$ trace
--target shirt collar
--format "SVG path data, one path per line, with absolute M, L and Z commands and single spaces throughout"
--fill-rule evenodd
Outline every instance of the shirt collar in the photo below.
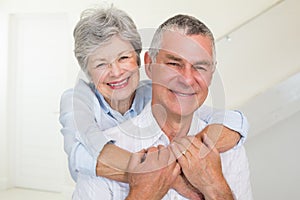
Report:
M 119 115 L 128 119 L 137 115 L 143 110 L 147 103 L 151 101 L 152 95 L 152 85 L 150 80 L 142 80 L 141 82 L 140 80 L 138 87 L 137 87 L 135 96 L 132 104 L 129 110 L 123 116 L 118 112 L 112 109 L 108 103 L 107 103 L 102 94 L 98 91 L 93 83 L 90 83 L 90 86 L 95 94 L 102 110 L 107 114 L 114 116 L 115 113 L 118 113 L 118 117 Z
M 111 107 L 104 98 L 104 97 L 96 88 L 94 84 L 91 84 L 91 88 L 92 88 L 99 102 L 100 106 L 104 113 L 111 115 L 113 117 L 119 116 L 120 115 L 122 116 L 119 112 L 111 108 Z M 131 117 L 138 115 L 135 113 L 140 113 L 136 111 L 138 111 L 142 110 L 141 106 L 137 103 L 136 96 L 136 94 L 133 103 L 128 111 L 125 112 L 123 116 L 127 116 L 128 114 L 130 118 Z M 139 106 L 136 106 L 137 105 Z
M 164 145 L 168 145 L 170 142 L 169 138 L 167 136 L 160 128 L 151 111 L 150 112 L 149 119 L 147 120 L 152 121 L 153 127 L 153 132 L 151 133 L 157 133 L 153 135 L 153 140 L 158 140 L 162 140 L 162 141 Z M 203 130 L 207 124 L 196 115 L 195 114 L 194 112 L 190 128 L 187 134 L 187 136 L 193 136 L 199 133 L 199 131 Z M 147 107 L 148 110 L 150 108 L 151 110 L 151 104 L 149 107 L 149 108 Z M 155 141 L 157 142 L 159 141 Z

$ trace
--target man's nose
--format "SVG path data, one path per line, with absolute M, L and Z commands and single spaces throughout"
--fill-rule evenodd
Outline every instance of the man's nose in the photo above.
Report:
M 184 67 L 181 71 L 179 79 L 180 81 L 181 82 L 186 85 L 188 86 L 193 85 L 195 80 L 194 78 L 194 74 L 193 70 L 191 66 L 188 66 Z

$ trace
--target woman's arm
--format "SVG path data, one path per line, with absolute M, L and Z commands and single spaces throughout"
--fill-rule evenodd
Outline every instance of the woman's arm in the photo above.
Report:
M 100 112 L 100 106 L 95 103 L 96 99 L 95 95 L 88 85 L 82 81 L 78 83 L 75 92 L 71 90 L 68 91 L 63 94 L 61 100 L 61 106 L 60 121 L 63 127 L 61 131 L 63 133 L 64 137 L 65 150 L 69 157 L 69 161 L 70 171 L 75 181 L 77 178 L 72 174 L 75 174 L 79 171 L 86 174 L 101 176 L 115 180 L 125 182 L 127 181 L 126 168 L 130 157 L 130 153 L 112 144 L 104 145 L 110 140 L 104 136 L 99 125 L 95 119 L 95 115 Z M 198 134 L 201 139 L 203 134 L 207 133 L 209 137 L 216 141 L 218 150 L 222 152 L 231 148 L 240 140 L 240 134 L 243 135 L 242 131 L 243 127 L 247 125 L 243 116 L 233 111 L 227 111 L 234 113 L 225 118 L 216 118 L 221 111 L 207 110 L 207 107 L 201 110 L 200 118 L 209 123 L 215 123 L 210 125 L 200 133 Z M 217 124 L 225 124 L 231 128 L 227 128 L 222 125 Z

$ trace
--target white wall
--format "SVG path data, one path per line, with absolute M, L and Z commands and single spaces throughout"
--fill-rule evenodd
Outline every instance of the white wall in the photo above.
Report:
M 7 94 L 7 58 L 7 52 L 5 48 L 0 48 L 0 72 L 1 70 L 0 77 L 0 131 L 0 189 L 3 189 L 7 187 L 7 171 L 8 173 L 7 164 L 7 139 L 7 119 L 6 121 L 7 114 L 6 110 L 7 102 L 7 98 L 6 100 Z M 0 43 L 2 47 L 5 47 L 7 43 L 7 32 L 4 31 L 6 30 L 1 28 L 0 31 Z M 2 24 L 5 28 L 7 25 L 7 17 L 4 13 L 0 12 L 0 24 Z
M 290 200 L 300 199 L 299 182 L 300 184 L 300 155 L 299 157 L 300 147 L 299 143 L 300 139 L 300 128 L 299 124 L 300 120 L 300 112 L 297 113 L 258 134 L 247 141 L 246 148 L 250 164 L 252 187 L 255 200 L 266 200 L 273 199 L 271 200 L 292 199 Z
M 59 105 L 59 101 L 62 91 L 74 84 L 79 67 L 73 58 L 72 45 L 72 33 L 73 25 L 72 20 L 72 15 L 67 12 L 60 12 L 59 9 L 48 8 L 44 5 L 44 11 L 40 10 L 41 5 L 36 2 L 30 2 L 36 6 L 27 7 L 23 1 L 11 5 L 9 1 L 0 1 L 0 25 L 1 23 L 0 35 L 0 105 L 0 190 L 15 186 L 48 190 L 64 191 L 69 192 L 69 187 L 73 186 L 67 167 L 67 158 L 63 151 L 62 138 L 59 131 L 60 127 L 58 121 Z M 58 31 L 52 30 L 53 24 L 42 24 L 43 26 L 37 25 L 32 29 L 28 31 L 26 37 L 24 31 L 21 26 L 15 26 L 21 29 L 17 31 L 12 31 L 12 16 L 19 16 L 23 19 L 32 14 L 37 17 L 49 15 L 50 20 L 62 15 L 66 16 L 61 22 L 66 22 L 63 26 L 64 29 L 58 26 Z M 30 178 L 20 179 L 20 174 L 25 174 L 29 172 L 24 165 L 31 168 L 35 175 Z M 36 155 L 28 159 L 22 161 L 23 165 L 18 162 L 23 158 L 24 153 L 28 155 L 29 151 Z M 25 66 L 24 59 L 16 58 L 21 54 L 33 64 Z M 39 176 L 52 177 L 37 183 L 33 181 Z M 64 40 L 58 44 L 57 37 L 62 34 L 66 28 L 67 36 L 63 34 Z M 20 126 L 20 122 L 25 124 L 29 129 L 26 133 L 18 136 L 17 135 L 24 131 L 24 126 Z M 24 45 L 24 41 L 27 45 L 26 49 L 18 48 L 14 48 L 14 44 Z M 39 145 L 40 149 L 36 150 L 31 149 L 34 146 L 25 146 L 29 143 Z M 24 109 L 28 109 L 26 116 L 16 118 Z M 28 91 L 34 92 L 35 89 L 44 91 L 28 96 Z M 16 101 L 21 99 L 26 100 L 21 103 L 18 109 Z M 29 165 L 34 165 L 40 168 L 39 172 L 31 167 Z M 31 40 L 23 41 L 20 38 L 27 38 L 32 35 Z M 37 67 L 36 70 L 28 70 L 28 66 Z M 24 84 L 24 80 L 31 82 L 31 86 Z M 29 133 L 33 134 L 38 133 L 35 137 L 25 135 Z M 54 182 L 51 187 L 47 180 L 51 180 Z M 15 154 L 20 149 L 23 155 Z M 51 169 L 50 165 L 58 167 L 55 170 Z M 43 151 L 49 149 L 47 154 L 43 155 Z M 39 105 L 44 104 L 45 112 Z M 58 57 L 57 52 L 68 52 L 65 54 L 60 53 Z M 41 159 L 37 161 L 31 160 L 39 157 Z M 15 35 L 20 35 L 17 41 Z M 26 123 L 34 120 L 36 123 Z M 15 94 L 19 90 L 17 99 Z M 56 178 L 50 174 L 57 174 Z M 33 36 L 39 33 L 39 37 Z M 19 63 L 19 67 L 16 67 L 16 63 Z M 35 106 L 29 106 L 29 102 Z M 41 144 L 41 138 L 45 144 Z M 51 118 L 46 119 L 45 115 Z M 52 163 L 47 166 L 47 162 Z M 48 133 L 48 139 L 45 137 Z M 33 42 L 38 42 L 38 49 L 37 44 Z
M 270 12 L 258 20 L 254 20 L 250 25 L 235 31 L 231 35 L 232 41 L 219 40 L 218 45 L 220 54 L 218 54 L 219 60 L 233 56 L 232 61 L 243 55 L 248 56 L 243 61 L 248 63 L 249 53 L 241 50 L 239 45 L 234 48 L 234 44 L 250 45 L 249 52 L 255 53 L 252 66 L 248 67 L 254 79 L 246 81 L 245 68 L 244 63 L 233 64 L 229 62 L 230 68 L 226 67 L 226 74 L 220 69 L 220 73 L 224 79 L 228 90 L 225 95 L 232 97 L 246 98 L 245 93 L 249 93 L 249 89 L 245 90 L 245 85 L 258 89 L 254 83 L 268 81 L 273 83 L 282 80 L 270 78 L 275 70 L 280 69 L 280 75 L 282 71 L 289 75 L 299 71 L 299 56 L 291 56 L 299 53 L 299 46 L 292 42 L 288 48 L 284 48 L 282 52 L 288 53 L 274 56 L 270 53 L 272 47 L 266 51 L 265 60 L 275 61 L 265 66 L 274 66 L 262 78 L 258 78 L 256 72 L 260 72 L 259 68 L 255 69 L 257 62 L 256 42 L 263 46 L 268 47 L 265 42 L 266 38 L 275 44 L 279 41 L 284 42 L 284 34 L 277 34 L 280 36 L 272 40 L 273 32 L 277 31 L 277 26 L 271 26 L 276 29 L 270 33 L 268 25 L 276 24 L 274 16 L 286 18 L 278 28 L 288 26 L 282 32 L 296 35 L 296 37 L 289 36 L 289 41 L 295 41 L 299 43 L 299 26 L 293 24 L 299 22 L 297 9 L 299 4 L 299 0 L 287 0 L 277 7 L 274 12 Z M 252 182 L 255 199 L 299 199 L 300 192 L 295 189 L 299 181 L 299 160 L 296 154 L 299 149 L 296 144 L 299 139 L 297 125 L 300 120 L 299 112 L 284 121 L 249 139 L 246 145 L 250 161 L 252 174 Z M 0 0 L 0 7 L 0 93 L 0 189 L 6 187 L 8 183 L 8 150 L 7 139 L 9 134 L 7 126 L 7 72 L 9 68 L 7 57 L 9 32 L 8 28 L 9 14 L 30 13 L 67 13 L 69 22 L 68 26 L 70 41 L 70 48 L 69 61 L 66 67 L 67 75 L 61 89 L 73 86 L 79 68 L 71 51 L 73 46 L 72 37 L 72 31 L 81 11 L 100 1 L 93 0 L 80 1 L 66 0 L 53 0 L 49 1 L 29 0 L 25 1 L 15 0 Z M 241 0 L 221 2 L 217 1 L 195 1 L 203 6 L 192 6 L 184 1 L 168 1 L 158 2 L 148 1 L 146 6 L 142 1 L 136 1 L 134 6 L 126 1 L 110 0 L 116 5 L 130 13 L 140 28 L 147 28 L 157 26 L 162 20 L 176 12 L 183 12 L 197 15 L 210 25 L 215 33 L 216 38 L 223 36 L 271 5 L 276 0 L 263 0 L 249 1 L 247 5 Z M 267 30 L 264 38 L 259 37 L 252 38 L 253 30 L 260 34 L 262 30 Z M 284 64 L 291 63 L 292 71 L 286 71 L 287 66 L 279 64 L 274 58 L 279 58 Z M 234 82 L 231 74 L 238 77 L 238 83 Z M 169 9 L 169 4 L 179 6 L 175 9 Z M 231 93 L 233 87 L 238 90 L 236 94 Z M 66 178 L 68 184 L 72 185 L 71 181 Z M 270 86 L 265 84 L 259 84 L 263 87 Z M 55 130 L 54 134 L 59 134 L 59 130 Z M 298 40 L 290 40 L 294 37 Z M 66 175 L 69 172 L 65 168 Z M 293 54 L 289 53 L 291 49 Z M 165 6 L 161 6 L 163 2 Z

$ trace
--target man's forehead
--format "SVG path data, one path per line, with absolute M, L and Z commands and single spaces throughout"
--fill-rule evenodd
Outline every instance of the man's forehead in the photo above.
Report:
M 207 37 L 200 35 L 194 35 L 188 36 L 178 32 L 174 31 L 165 31 L 162 36 L 160 50 L 162 50 L 176 55 L 187 60 L 192 61 L 207 60 L 212 61 L 212 57 L 211 40 Z

